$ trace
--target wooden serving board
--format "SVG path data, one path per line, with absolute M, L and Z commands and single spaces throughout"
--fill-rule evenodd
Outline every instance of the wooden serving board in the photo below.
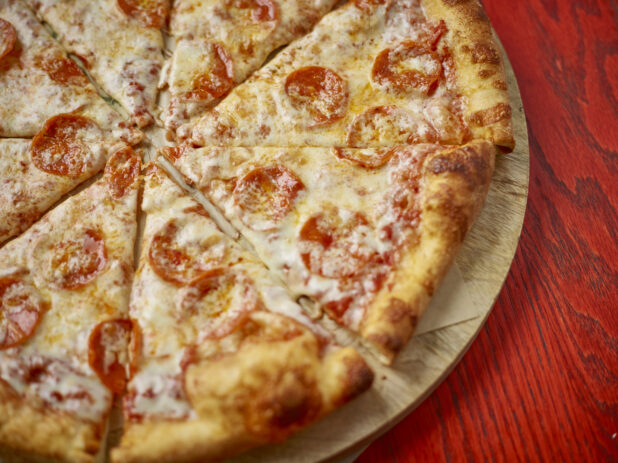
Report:
M 414 337 L 390 367 L 383 366 L 356 340 L 342 330 L 335 329 L 338 341 L 344 345 L 353 345 L 364 355 L 377 375 L 372 389 L 354 401 L 281 444 L 263 447 L 232 459 L 232 463 L 291 463 L 340 462 L 347 461 L 380 435 L 386 432 L 423 401 L 446 377 L 462 357 L 484 324 L 507 276 L 517 246 L 523 223 L 527 199 L 529 172 L 528 135 L 523 107 L 516 79 L 509 61 L 504 52 L 513 116 L 514 131 L 517 145 L 513 153 L 497 156 L 496 167 L 486 202 L 473 228 L 467 236 L 456 259 L 466 289 L 478 309 L 479 317 Z

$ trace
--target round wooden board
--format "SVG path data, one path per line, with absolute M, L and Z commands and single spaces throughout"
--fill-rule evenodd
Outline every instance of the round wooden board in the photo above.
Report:
M 233 463 L 290 463 L 341 462 L 356 454 L 373 440 L 390 429 L 425 399 L 451 371 L 467 350 L 484 324 L 507 276 L 517 246 L 523 223 L 528 191 L 529 167 L 528 135 L 521 97 L 510 62 L 506 57 L 507 77 L 512 107 L 514 131 L 517 145 L 513 153 L 497 156 L 496 167 L 486 202 L 473 228 L 468 234 L 456 259 L 469 295 L 480 311 L 479 317 L 414 337 L 390 367 L 383 366 L 361 344 L 341 329 L 335 336 L 342 345 L 354 345 L 363 354 L 377 374 L 372 390 L 281 444 L 263 447 L 232 459 Z

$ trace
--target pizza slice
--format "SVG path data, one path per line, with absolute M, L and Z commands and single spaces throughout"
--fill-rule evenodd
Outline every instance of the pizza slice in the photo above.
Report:
M 51 26 L 66 49 L 77 56 L 102 89 L 125 108 L 139 128 L 152 124 L 155 110 L 159 74 L 163 63 L 163 37 L 160 29 L 166 24 L 169 7 L 169 0 L 72 0 L 68 1 L 48 0 L 25 0 L 41 18 Z
M 373 374 L 355 349 L 335 346 L 328 334 L 306 317 L 284 289 L 255 257 L 221 232 L 202 207 L 183 191 L 156 164 L 147 169 L 142 207 L 147 214 L 142 251 L 131 298 L 130 315 L 139 327 L 137 349 L 132 360 L 133 375 L 124 400 L 124 433 L 119 447 L 111 450 L 111 461 L 115 463 L 142 462 L 216 461 L 261 444 L 280 441 L 352 399 L 371 386 Z
M 201 146 L 332 146 L 362 148 L 422 143 L 463 144 L 472 139 L 486 139 L 508 150 L 513 149 L 511 114 L 502 59 L 489 22 L 477 0 L 446 2 L 442 0 L 354 0 L 324 17 L 309 34 L 293 43 L 242 85 L 233 90 L 217 107 L 206 112 L 197 122 L 181 128 L 178 134 Z
M 260 257 L 286 284 L 296 297 L 303 295 L 312 298 L 338 323 L 358 333 L 378 351 L 383 361 L 389 364 L 411 336 L 419 318 L 450 265 L 467 231 L 471 226 L 486 196 L 494 166 L 494 146 L 488 141 L 474 141 L 460 147 L 426 144 L 379 149 L 323 148 L 193 148 L 186 146 L 164 149 L 164 153 L 190 184 L 202 191 L 254 247 Z
M 3 219 L 0 225 L 0 244 L 24 231 L 65 194 L 103 169 L 108 158 L 114 154 L 113 163 L 123 159 L 131 159 L 134 155 L 132 148 L 109 133 L 101 129 L 93 119 L 77 114 L 59 114 L 48 119 L 32 140 L 24 139 L 0 139 L 0 215 Z
M 333 7 L 337 0 L 207 0 L 179 0 L 174 2 L 170 23 L 170 33 L 175 39 L 175 48 L 161 85 L 168 85 L 170 96 L 163 115 L 166 127 L 172 130 L 201 114 L 207 108 L 212 106 L 230 91 L 232 87 L 243 81 L 264 63 L 271 52 L 309 31 L 318 20 Z
M 75 113 L 91 118 L 102 128 L 115 132 L 118 138 L 122 138 L 133 145 L 141 139 L 141 134 L 127 126 L 126 122 L 101 98 L 86 76 L 40 23 L 31 11 L 19 0 L 3 0 L 0 4 L 0 89 L 0 137 L 31 137 L 41 130 L 44 122 L 53 116 L 62 113 Z
M 0 249 L 0 453 L 3 461 L 46 461 L 93 462 L 104 434 L 106 420 L 114 394 L 123 392 L 126 375 L 126 347 L 133 326 L 127 316 L 133 269 L 139 171 L 140 159 L 134 155 L 124 158 L 113 157 L 107 165 L 104 178 L 58 206 L 20 237 Z

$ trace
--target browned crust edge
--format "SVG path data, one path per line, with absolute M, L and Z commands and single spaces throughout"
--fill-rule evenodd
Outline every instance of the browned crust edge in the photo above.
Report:
M 104 424 L 99 425 L 82 421 L 65 414 L 46 412 L 43 404 L 39 407 L 34 404 L 32 400 L 23 399 L 7 384 L 0 380 L 0 460 L 4 463 L 66 462 L 85 463 L 93 463 L 104 436 Z
M 199 461 L 204 462 L 219 461 L 258 446 L 281 441 L 356 397 L 371 386 L 374 375 L 360 355 L 352 348 L 332 349 L 322 357 L 318 341 L 312 333 L 288 341 L 253 344 L 248 348 L 220 359 L 192 365 L 186 372 L 185 390 L 199 418 L 192 421 L 130 423 L 126 425 L 120 446 L 111 450 L 111 462 L 116 463 L 158 462 L 163 463 Z M 272 413 L 287 425 L 273 431 L 269 426 L 259 427 L 260 433 L 248 429 L 247 416 L 252 417 L 256 409 L 266 411 L 266 416 Z M 317 404 L 318 408 L 307 416 L 298 412 Z
M 410 249 L 402 253 L 398 267 L 389 277 L 388 281 L 367 310 L 360 331 L 362 336 L 378 351 L 383 362 L 390 364 L 412 335 L 418 320 L 450 266 L 467 232 L 471 227 L 483 204 L 488 191 L 494 167 L 495 148 L 489 141 L 475 140 L 461 147 L 455 147 L 433 154 L 425 160 L 423 167 L 423 199 L 418 240 L 410 244 Z
M 448 29 L 447 41 L 450 45 L 454 61 L 458 88 L 467 101 L 465 117 L 474 138 L 489 140 L 506 152 L 512 151 L 515 145 L 511 119 L 512 113 L 507 88 L 505 68 L 501 52 L 490 23 L 481 4 L 476 0 L 422 0 L 422 4 L 428 17 L 435 21 L 444 20 Z

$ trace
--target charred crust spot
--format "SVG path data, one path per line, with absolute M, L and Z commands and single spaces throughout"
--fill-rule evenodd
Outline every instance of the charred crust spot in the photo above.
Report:
M 487 161 L 488 153 L 482 151 L 478 151 L 470 146 L 465 147 L 434 156 L 427 164 L 427 170 L 434 175 L 439 175 L 447 173 L 452 173 L 461 175 L 465 180 L 469 189 L 474 190 L 478 185 L 482 185 L 488 183 L 490 178 L 490 166 Z
M 269 387 L 265 387 L 258 391 L 249 403 L 245 413 L 245 423 L 248 430 L 254 434 L 265 437 L 273 443 L 284 439 L 291 433 L 316 419 L 322 407 L 322 400 L 314 378 L 300 369 L 283 371 Z
M 484 63 L 493 64 L 499 64 L 501 60 L 500 55 L 496 49 L 492 46 L 488 44 L 478 43 L 473 45 L 471 52 L 471 57 L 474 64 Z
M 378 333 L 375 333 L 368 335 L 367 340 L 377 346 L 382 350 L 388 352 L 394 356 L 402 349 L 405 343 L 401 336 L 394 334 Z
M 501 80 L 495 80 L 492 84 L 493 87 L 499 90 L 507 91 L 507 83 Z
M 478 111 L 470 115 L 469 119 L 472 124 L 482 127 L 488 126 L 511 117 L 512 111 L 510 105 L 506 103 L 499 103 L 494 106 L 483 110 Z
M 483 69 L 478 72 L 478 76 L 483 79 L 486 79 L 492 76 L 496 73 L 496 70 L 492 69 Z
M 364 361 L 357 357 L 344 357 L 343 361 L 345 368 L 344 384 L 342 394 L 337 401 L 337 405 L 345 404 L 370 388 L 374 379 L 374 374 Z
M 416 324 L 416 318 L 413 314 L 413 308 L 410 304 L 405 302 L 400 299 L 396 298 L 392 298 L 389 304 L 386 309 L 386 316 L 389 322 L 394 324 L 398 324 L 403 322 L 409 320 L 413 328 Z

